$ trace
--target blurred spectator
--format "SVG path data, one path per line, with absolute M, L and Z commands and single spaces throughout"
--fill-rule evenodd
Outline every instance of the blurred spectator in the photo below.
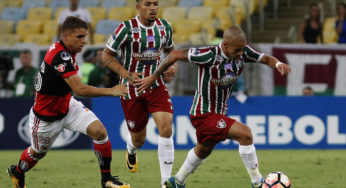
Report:
M 95 52 L 91 50 L 87 50 L 83 55 L 84 62 L 80 67 L 81 76 L 82 80 L 82 83 L 87 84 L 88 84 L 89 80 L 89 76 L 92 71 L 94 70 L 96 62 Z
M 105 75 L 106 77 L 107 68 L 104 64 L 103 65 L 101 60 L 103 49 L 98 49 L 96 53 L 96 59 L 95 68 L 90 72 L 88 81 L 88 85 L 91 85 L 97 87 L 105 87 L 104 83 Z
M 247 99 L 247 95 L 245 93 L 245 80 L 243 74 L 241 74 L 236 81 L 236 84 L 234 88 L 233 87 L 233 91 L 232 95 L 234 95 L 237 101 L 241 103 L 245 103 Z M 208 43 L 211 45 L 218 45 L 222 42 L 223 36 L 223 30 L 221 29 L 217 29 L 216 32 L 215 36 L 213 40 Z
M 14 84 L 14 96 L 17 97 L 24 97 L 33 96 L 34 92 L 33 85 L 34 79 L 37 71 L 32 65 L 32 56 L 31 51 L 27 50 L 23 50 L 20 54 L 20 60 L 22 67 L 16 71 L 15 75 Z
M 90 41 L 91 44 L 94 44 L 94 31 L 91 24 L 91 16 L 88 10 L 87 10 L 83 8 L 78 8 L 79 0 L 70 0 L 70 8 L 62 11 L 59 16 L 58 21 L 57 39 L 60 40 L 61 38 L 61 26 L 65 19 L 69 16 L 74 16 L 79 18 L 88 23 L 88 26 Z
M 317 43 L 319 38 L 321 43 L 323 43 L 322 30 L 322 24 L 320 21 L 320 12 L 319 7 L 317 3 L 314 3 L 310 5 L 310 12 L 308 17 L 301 25 L 299 34 L 301 42 L 304 43 Z
M 314 96 L 314 92 L 310 86 L 306 86 L 303 90 L 303 95 L 306 96 Z
M 8 75 L 11 69 L 12 71 L 13 67 L 13 63 L 12 56 L 11 56 L 7 54 L 0 54 L 0 97 L 12 97 L 13 93 L 13 91 L 10 86 L 10 85 L 7 81 Z
M 345 18 L 346 12 L 346 5 L 345 3 L 341 3 L 339 4 L 338 5 L 338 19 L 335 23 L 335 27 L 337 32 L 339 36 L 338 42 L 341 43 L 346 43 L 346 22 Z

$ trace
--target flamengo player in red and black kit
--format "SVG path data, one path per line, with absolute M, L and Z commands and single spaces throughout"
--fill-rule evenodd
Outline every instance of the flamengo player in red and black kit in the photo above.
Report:
M 247 43 L 245 34 L 239 27 L 233 26 L 224 31 L 223 40 L 219 45 L 202 48 L 193 48 L 182 50 L 173 51 L 161 64 L 154 74 L 141 80 L 136 80 L 134 85 L 139 87 L 140 91 L 151 86 L 166 68 L 178 60 L 194 63 L 198 66 L 198 85 L 195 94 L 193 104 L 190 111 L 190 118 L 192 123 L 196 130 L 198 143 L 194 148 L 190 150 L 184 163 L 176 175 L 168 179 L 167 187 L 172 188 L 181 188 L 185 187 L 185 181 L 187 177 L 197 169 L 197 168 L 212 151 L 214 147 L 217 143 L 226 139 L 232 139 L 239 142 L 239 152 L 244 164 L 250 175 L 253 187 L 261 187 L 263 178 L 258 168 L 258 162 L 256 153 L 250 128 L 242 123 L 227 117 L 227 101 L 231 93 L 233 86 L 244 67 L 244 63 L 250 60 L 263 63 L 274 69 L 276 69 L 283 75 L 291 71 L 289 66 L 280 62 L 275 58 L 253 50 Z M 219 187 L 216 185 L 210 185 L 210 187 Z
M 64 128 L 72 131 L 77 131 L 87 135 L 94 141 L 94 150 L 99 162 L 102 177 L 101 181 L 102 187 L 116 187 L 129 188 L 130 186 L 124 183 L 120 182 L 118 178 L 111 176 L 110 167 L 112 156 L 111 144 L 108 139 L 108 135 L 105 128 L 93 112 L 88 109 L 80 102 L 74 99 L 71 95 L 71 91 L 80 96 L 88 97 L 105 96 L 123 96 L 127 94 L 127 88 L 123 85 L 117 85 L 111 88 L 98 88 L 82 84 L 81 79 L 77 74 L 78 68 L 75 58 L 77 53 L 81 51 L 86 42 L 88 28 L 87 23 L 78 18 L 70 16 L 66 18 L 62 26 L 62 40 L 53 44 L 47 51 L 36 78 L 35 84 L 36 96 L 34 105 L 30 112 L 29 120 L 31 135 L 31 146 L 24 150 L 20 158 L 18 165 L 9 165 L 8 172 L 15 188 L 21 188 L 26 187 L 24 180 L 24 173 L 34 167 L 40 159 L 44 157 L 59 134 Z M 62 186 L 66 188 L 71 186 Z
M 164 19 L 157 18 L 159 4 L 159 0 L 137 0 L 136 8 L 139 12 L 139 15 L 129 20 L 120 23 L 112 34 L 107 42 L 106 47 L 102 55 L 103 62 L 112 70 L 121 76 L 120 83 L 126 84 L 129 94 L 121 98 L 121 102 L 128 128 L 130 133 L 127 138 L 126 164 L 130 172 L 137 172 L 138 164 L 136 152 L 144 143 L 146 138 L 146 128 L 150 113 L 153 118 L 159 131 L 158 148 L 158 153 L 161 175 L 161 185 L 170 177 L 174 159 L 174 147 L 172 135 L 172 124 L 173 110 L 170 97 L 166 87 L 163 81 L 169 81 L 175 77 L 176 65 L 172 66 L 148 89 L 142 92 L 138 92 L 138 89 L 132 85 L 134 79 L 139 79 L 138 76 L 149 76 L 156 70 L 160 63 L 160 56 L 162 50 L 167 56 L 174 48 L 172 35 L 173 33 L 171 25 Z M 119 50 L 122 55 L 122 60 L 123 67 L 114 57 Z

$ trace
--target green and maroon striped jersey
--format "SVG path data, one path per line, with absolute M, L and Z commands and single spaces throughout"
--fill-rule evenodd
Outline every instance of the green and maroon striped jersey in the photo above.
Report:
M 120 50 L 122 55 L 122 62 L 125 69 L 131 72 L 143 73 L 144 77 L 150 76 L 156 70 L 160 63 L 160 56 L 162 48 L 170 48 L 174 46 L 172 35 L 173 33 L 171 25 L 164 19 L 157 18 L 153 26 L 149 27 L 142 25 L 139 20 L 138 16 L 118 25 L 118 26 L 108 40 L 106 44 L 107 48 L 115 52 Z M 125 96 L 124 99 L 128 99 L 143 94 L 137 92 L 137 88 L 131 87 L 125 78 L 120 78 L 120 83 L 126 84 L 129 91 L 129 95 Z M 156 81 L 152 87 L 153 88 L 164 84 L 162 78 L 161 78 Z
M 247 44 L 243 50 L 243 55 L 235 59 L 228 59 L 222 50 L 221 44 L 215 46 L 200 48 L 190 48 L 188 55 L 189 61 L 198 65 L 198 79 L 197 88 L 195 92 L 193 103 L 190 112 L 191 115 L 199 115 L 207 113 L 215 113 L 225 115 L 227 114 L 227 101 L 232 91 L 232 89 L 238 77 L 242 72 L 245 62 L 259 62 L 263 55 L 264 54 L 256 51 Z

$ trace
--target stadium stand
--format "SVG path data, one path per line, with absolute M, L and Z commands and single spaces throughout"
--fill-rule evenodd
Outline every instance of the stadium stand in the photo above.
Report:
M 44 21 L 49 20 L 51 19 L 53 14 L 53 9 L 51 8 L 43 7 L 39 7 L 37 8 L 31 8 L 28 13 L 27 19 L 30 20 L 37 20 Z
M 20 40 L 23 41 L 27 35 L 32 34 L 37 34 L 41 32 L 42 28 L 42 22 L 38 20 L 20 20 L 17 25 L 16 28 L 16 35 L 17 33 L 20 37 Z
M 178 6 L 180 6 L 185 7 L 189 9 L 193 7 L 202 6 L 202 0 L 180 0 Z
M 102 34 L 107 38 L 121 22 L 122 21 L 116 20 L 100 20 L 96 25 L 95 31 L 97 32 L 95 33 Z
M 0 45 L 11 46 L 19 42 L 20 41 L 20 37 L 18 35 L 14 34 L 0 34 Z
M 41 34 L 28 34 L 25 38 L 23 42 L 26 43 L 31 43 L 41 45 L 50 45 L 51 43 L 50 36 L 48 35 L 43 34 L 39 33 Z
M 229 5 L 229 0 L 204 0 L 203 2 L 203 6 L 209 6 L 214 8 L 215 10 Z
M 97 33 L 95 34 L 94 35 L 94 43 L 96 44 L 100 44 L 104 45 L 106 37 L 105 39 L 105 35 Z
M 335 23 L 338 18 L 336 17 L 331 17 L 326 19 L 323 25 L 323 37 L 324 43 L 337 43 L 338 41 L 338 35 L 335 29 Z
M 3 34 L 8 34 L 13 33 L 14 23 L 13 21 L 1 20 L 0 21 L 0 33 Z
M 191 20 L 199 21 L 203 21 L 207 19 L 213 18 L 213 8 L 211 7 L 194 7 L 190 9 L 188 13 L 188 19 Z
M 26 15 L 28 13 L 31 8 L 40 7 L 45 7 L 46 5 L 46 0 L 25 0 L 22 5 L 23 10 L 24 9 Z
M 117 1 L 111 0 L 103 0 L 102 3 L 101 7 L 102 6 L 104 8 L 109 9 L 113 7 L 122 7 L 126 5 L 126 0 L 115 0 Z
M 59 17 L 59 16 L 62 11 L 68 8 L 69 7 L 60 7 L 56 9 L 55 10 L 54 16 L 55 14 L 54 18 L 57 22 Z
M 162 18 L 164 18 L 171 22 L 172 21 L 178 21 L 184 19 L 186 19 L 187 11 L 188 10 L 184 7 L 170 6 L 169 7 L 165 7 L 162 14 Z
M 89 12 L 91 16 L 92 20 L 92 23 L 91 23 L 93 27 L 95 27 L 97 22 L 100 20 L 106 19 L 107 8 L 106 10 L 106 8 L 98 7 L 90 7 L 86 8 Z
M 22 5 L 23 1 L 24 0 L 2 0 L 1 2 L 4 6 L 5 7 L 20 7 Z
M 82 0 L 80 1 L 79 2 L 79 7 L 83 8 L 90 7 L 95 7 L 99 6 L 100 2 L 99 0 Z
M 135 8 L 129 7 L 112 7 L 114 8 L 110 8 L 108 14 L 108 19 L 113 20 L 120 20 L 122 21 L 130 19 L 135 16 Z
M 3 9 L 1 13 L 1 19 L 3 20 L 7 20 L 16 22 L 20 20 L 25 19 L 26 17 L 24 9 L 20 8 L 7 7 L 3 8 Z
M 55 17 L 59 17 L 56 15 L 60 15 L 56 13 L 59 11 L 58 10 L 62 8 L 60 7 L 70 7 L 70 3 L 69 0 L 50 0 L 49 7 L 52 8 L 54 13 Z
M 46 20 L 43 25 L 43 34 L 44 34 L 50 37 L 48 38 L 50 39 L 54 39 L 52 38 L 56 35 L 58 24 L 57 25 L 57 20 Z

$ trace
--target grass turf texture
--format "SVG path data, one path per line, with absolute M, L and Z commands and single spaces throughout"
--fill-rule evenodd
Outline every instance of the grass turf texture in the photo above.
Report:
M 346 187 L 346 150 L 258 150 L 257 152 L 259 159 L 261 172 L 265 175 L 272 171 L 281 171 L 288 175 L 292 183 L 292 188 L 314 188 L 337 187 Z M 68 187 L 79 188 L 94 188 L 101 187 L 100 182 L 100 177 L 97 160 L 92 150 L 51 150 L 35 167 L 26 174 L 26 182 L 29 187 L 42 188 L 51 187 L 64 188 Z M 207 160 L 187 180 L 187 187 L 192 188 L 250 188 L 250 180 L 240 158 L 237 150 L 215 150 Z M 139 162 L 139 170 L 133 174 L 127 171 L 124 160 L 125 156 L 125 150 L 113 150 L 112 171 L 113 175 L 119 175 L 122 181 L 130 183 L 132 188 L 158 188 L 160 183 L 160 174 L 156 150 L 139 150 L 138 156 Z M 0 150 L 0 187 L 12 187 L 6 172 L 8 165 L 17 163 L 22 151 L 16 151 Z M 179 150 L 175 152 L 175 161 L 173 170 L 173 174 L 176 173 L 184 161 L 188 151 L 186 150 Z

